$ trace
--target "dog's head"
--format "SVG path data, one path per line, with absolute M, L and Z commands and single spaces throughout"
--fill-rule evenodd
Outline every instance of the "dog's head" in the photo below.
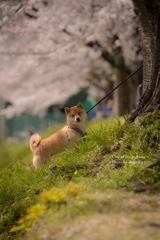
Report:
M 68 125 L 72 125 L 77 126 L 81 124 L 86 124 L 87 120 L 87 115 L 83 105 L 80 101 L 76 106 L 70 107 L 72 108 L 65 107 L 65 112 L 67 116 L 67 123 Z

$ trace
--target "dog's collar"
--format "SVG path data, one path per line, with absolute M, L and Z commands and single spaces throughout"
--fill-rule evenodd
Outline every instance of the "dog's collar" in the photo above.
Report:
M 81 137 L 84 137 L 86 134 L 78 128 L 70 126 L 67 127 L 75 131 L 81 135 Z

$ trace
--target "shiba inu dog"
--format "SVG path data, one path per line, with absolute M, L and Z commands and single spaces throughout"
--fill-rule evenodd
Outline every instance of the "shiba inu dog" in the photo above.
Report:
M 65 107 L 66 119 L 67 125 L 55 133 L 48 137 L 44 139 L 43 140 L 39 134 L 36 134 L 30 137 L 30 146 L 31 150 L 33 153 L 33 166 L 36 168 L 51 161 L 51 157 L 56 154 L 66 150 L 72 147 L 73 145 L 74 144 L 79 142 L 80 140 L 85 134 L 87 126 L 87 114 L 81 102 L 79 102 L 76 106 L 70 107 L 72 108 Z

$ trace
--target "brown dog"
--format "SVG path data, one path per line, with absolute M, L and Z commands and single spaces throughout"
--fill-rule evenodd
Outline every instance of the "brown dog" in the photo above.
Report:
M 72 108 L 65 107 L 65 112 L 67 116 L 67 126 L 65 126 L 61 129 L 55 133 L 48 137 L 44 139 L 41 139 L 41 136 L 38 134 L 31 136 L 30 141 L 30 147 L 33 153 L 33 164 L 35 168 L 47 163 L 51 160 L 51 156 L 64 151 L 72 147 L 74 143 L 78 143 L 80 140 L 80 138 L 84 136 L 86 131 L 87 125 L 87 115 L 82 103 L 80 101 L 76 106 L 70 107 Z

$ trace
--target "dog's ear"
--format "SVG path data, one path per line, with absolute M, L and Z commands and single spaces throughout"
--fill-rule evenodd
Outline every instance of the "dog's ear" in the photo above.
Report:
M 66 107 L 64 108 L 66 115 L 70 112 L 70 108 Z
M 84 107 L 82 103 L 80 102 L 78 102 L 77 107 L 84 109 Z

